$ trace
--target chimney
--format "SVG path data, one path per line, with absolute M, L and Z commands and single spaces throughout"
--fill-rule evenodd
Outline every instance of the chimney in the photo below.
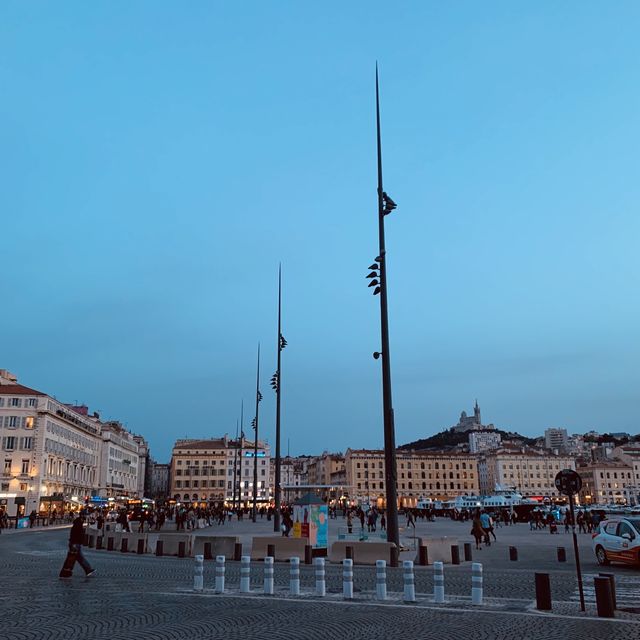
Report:
M 0 369 L 0 385 L 5 384 L 17 384 L 17 376 L 5 369 Z

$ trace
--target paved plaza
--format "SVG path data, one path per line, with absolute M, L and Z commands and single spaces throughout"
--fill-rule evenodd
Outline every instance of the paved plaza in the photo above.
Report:
M 0 537 L 0 564 L 3 578 L 0 582 L 1 638 L 11 640 L 38 638 L 80 639 L 171 638 L 436 638 L 583 638 L 640 638 L 640 570 L 617 565 L 608 569 L 617 576 L 619 611 L 615 620 L 596 619 L 591 578 L 599 571 L 590 549 L 591 535 L 580 535 L 588 612 L 580 613 L 570 534 L 550 535 L 547 531 L 530 532 L 527 524 L 497 529 L 498 542 L 473 554 L 484 566 L 485 603 L 480 608 L 470 605 L 471 563 L 445 567 L 446 604 L 433 604 L 433 568 L 416 567 L 417 604 L 402 604 L 402 569 L 387 568 L 389 599 L 384 604 L 374 601 L 375 568 L 357 566 L 354 572 L 355 601 L 342 601 L 341 566 L 327 564 L 327 596 L 319 599 L 313 595 L 313 567 L 301 566 L 302 595 L 295 599 L 287 595 L 289 569 L 285 563 L 276 564 L 274 596 L 262 596 L 262 562 L 252 564 L 252 595 L 239 594 L 239 563 L 226 562 L 226 595 L 214 595 L 214 563 L 205 563 L 205 593 L 192 592 L 194 560 L 90 550 L 84 552 L 98 572 L 94 578 L 85 578 L 78 566 L 71 581 L 57 578 L 66 550 L 68 528 L 5 532 Z M 254 524 L 245 520 L 198 531 L 203 534 L 239 534 L 247 554 L 254 530 L 264 536 L 272 532 L 267 520 Z M 434 523 L 417 523 L 417 536 L 458 536 L 461 543 L 469 541 L 470 524 L 439 519 Z M 535 611 L 534 570 L 550 573 L 554 604 L 551 615 Z M 566 546 L 568 563 L 557 563 L 556 546 Z M 508 546 L 518 547 L 518 562 L 509 561 Z M 331 521 L 330 539 L 335 538 L 342 521 Z M 413 536 L 402 530 L 403 544 L 412 545 Z M 403 552 L 404 559 L 413 559 L 414 551 Z

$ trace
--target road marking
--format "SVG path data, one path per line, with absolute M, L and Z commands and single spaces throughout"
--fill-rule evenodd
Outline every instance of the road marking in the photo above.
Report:
M 616 600 L 618 605 L 640 606 L 640 576 L 615 575 L 616 587 Z M 595 603 L 595 589 L 593 585 L 592 579 L 599 576 L 596 574 L 587 574 L 582 577 L 591 582 L 584 585 L 585 602 Z M 579 591 L 576 589 L 570 597 L 570 601 L 579 601 Z
M 501 615 L 527 617 L 549 618 L 590 622 L 605 622 L 640 626 L 640 620 L 632 620 L 616 618 L 601 618 L 584 615 L 557 614 L 550 612 L 526 611 L 505 611 L 497 609 L 489 609 L 481 607 L 473 608 L 458 608 L 442 606 L 435 606 L 428 603 L 408 604 L 397 602 L 365 601 L 354 601 L 326 599 L 318 599 L 311 596 L 293 597 L 285 597 L 277 595 L 266 596 L 259 594 L 220 594 L 196 592 L 186 590 L 173 592 L 156 592 L 157 595 L 173 596 L 177 595 L 213 598 L 226 598 L 239 599 L 246 598 L 269 601 L 298 602 L 323 604 L 328 605 L 379 607 L 400 608 L 404 609 L 411 608 L 427 609 L 437 612 L 443 612 L 460 614 L 467 613 L 486 613 L 490 611 L 492 615 Z

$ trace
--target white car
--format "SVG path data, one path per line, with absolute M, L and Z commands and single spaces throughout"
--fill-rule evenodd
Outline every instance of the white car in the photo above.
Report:
M 640 518 L 631 517 L 631 518 L 614 516 L 598 524 L 598 528 L 592 535 L 592 547 L 599 565 L 606 565 L 612 562 L 620 562 L 633 565 L 640 568 Z

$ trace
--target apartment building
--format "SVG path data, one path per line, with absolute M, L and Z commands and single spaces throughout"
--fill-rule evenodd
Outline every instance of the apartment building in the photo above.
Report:
M 422 498 L 431 498 L 435 500 L 446 500 L 465 495 L 474 495 L 478 493 L 479 482 L 477 457 L 466 453 L 396 450 L 397 468 L 397 489 L 399 505 L 413 507 Z M 385 489 L 385 463 L 383 450 L 359 449 L 348 449 L 345 455 L 346 478 L 350 498 L 371 503 L 376 502 L 384 505 Z
M 266 443 L 258 441 L 257 457 L 254 457 L 254 443 L 245 438 L 231 439 L 226 435 L 222 438 L 206 439 L 185 439 L 176 441 L 172 451 L 170 474 L 170 496 L 175 500 L 181 502 L 224 502 L 231 503 L 239 501 L 247 507 L 252 504 L 254 492 L 254 460 L 257 460 L 258 480 L 256 497 L 259 503 L 269 502 L 270 462 L 270 449 Z
M 331 485 L 331 475 L 345 470 L 345 458 L 342 454 L 330 453 L 325 451 L 322 455 L 312 458 L 308 464 L 308 481 L 310 485 Z
M 32 511 L 48 511 L 53 496 L 57 499 L 53 508 L 60 510 L 83 504 L 86 496 L 91 496 L 97 485 L 101 442 L 99 421 L 77 413 L 64 404 L 40 391 L 18 384 L 17 379 L 5 370 L 0 370 L 0 428 L 3 463 L 0 485 L 0 498 L 6 499 L 9 513 L 13 515 L 12 502 L 16 508 L 16 512 L 28 514 Z
M 635 489 L 637 482 L 634 477 L 634 470 L 632 466 L 623 462 L 615 460 L 604 460 L 577 467 L 577 471 L 582 480 L 582 488 L 579 495 L 580 501 L 586 504 L 608 504 L 612 503 L 623 504 L 632 502 L 630 493 Z M 634 494 L 634 502 L 636 497 Z
M 499 448 L 485 453 L 479 458 L 480 492 L 484 495 L 491 495 L 498 487 L 519 492 L 523 497 L 556 495 L 555 477 L 561 469 L 575 469 L 575 462 L 572 457 L 564 455 L 557 455 L 545 450 L 526 447 L 504 445 Z
M 80 508 L 91 496 L 116 497 L 142 497 L 144 486 L 144 462 L 148 448 L 143 438 L 129 433 L 118 423 L 102 423 L 97 413 L 90 413 L 87 407 L 65 404 L 45 393 L 19 384 L 16 376 L 3 369 L 0 373 L 0 425 L 2 468 L 0 495 L 11 515 L 19 513 L 60 511 Z

